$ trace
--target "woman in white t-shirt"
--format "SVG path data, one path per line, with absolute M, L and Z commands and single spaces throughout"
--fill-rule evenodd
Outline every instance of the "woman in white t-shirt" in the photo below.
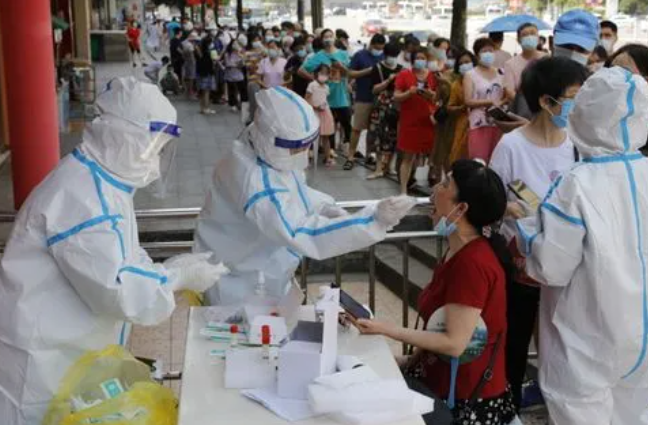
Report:
M 490 166 L 501 178 L 507 187 L 519 179 L 542 201 L 554 182 L 578 160 L 578 154 L 568 136 L 566 129 L 569 114 L 573 106 L 573 100 L 588 75 L 586 68 L 572 60 L 559 57 L 542 59 L 528 66 L 522 74 L 521 88 L 533 116 L 530 123 L 503 136 L 492 155 Z M 515 246 L 515 220 L 526 216 L 529 208 L 521 203 L 509 188 L 509 201 L 502 232 L 509 242 L 509 247 L 515 260 L 518 272 L 513 282 L 509 283 L 507 294 L 507 306 L 508 326 L 506 350 L 507 375 L 512 388 L 516 408 L 520 408 L 522 388 L 528 357 L 528 348 L 534 331 L 540 299 L 540 285 L 524 273 L 525 260 Z

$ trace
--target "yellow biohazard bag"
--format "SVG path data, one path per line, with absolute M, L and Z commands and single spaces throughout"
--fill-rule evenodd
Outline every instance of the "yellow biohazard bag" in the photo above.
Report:
M 60 385 L 57 393 L 52 400 L 42 425 L 75 425 L 98 424 L 123 425 L 177 425 L 177 399 L 171 390 L 160 385 L 151 379 L 149 367 L 136 359 L 121 346 L 111 345 L 103 350 L 86 353 L 68 370 Z

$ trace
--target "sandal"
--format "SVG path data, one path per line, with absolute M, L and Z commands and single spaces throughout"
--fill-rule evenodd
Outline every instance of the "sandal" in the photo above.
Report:
M 348 160 L 344 163 L 343 168 L 344 170 L 349 171 L 353 169 L 355 164 L 354 163 L 353 161 L 349 160 Z

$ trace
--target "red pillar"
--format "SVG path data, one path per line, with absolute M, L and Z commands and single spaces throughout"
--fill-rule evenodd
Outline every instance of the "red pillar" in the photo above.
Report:
M 56 95 L 52 29 L 50 9 L 50 0 L 24 0 L 10 1 L 0 0 L 0 27 L 2 31 L 3 54 L 2 63 L 5 72 L 6 84 L 7 113 L 12 162 L 12 172 L 14 195 L 14 202 L 16 209 L 20 207 L 32 189 L 41 182 L 56 165 L 59 159 L 59 142 L 57 100 Z

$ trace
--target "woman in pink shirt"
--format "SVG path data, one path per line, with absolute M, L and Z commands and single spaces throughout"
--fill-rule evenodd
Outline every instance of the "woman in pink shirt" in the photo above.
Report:
M 267 56 L 259 64 L 258 74 L 260 75 L 262 87 L 267 89 L 283 85 L 284 70 L 287 62 L 285 58 L 280 57 L 280 49 L 275 41 L 272 41 L 267 44 Z
M 470 129 L 468 133 L 468 155 L 470 159 L 482 159 L 488 163 L 495 146 L 501 137 L 502 133 L 493 120 L 486 111 L 492 107 L 499 107 L 505 102 L 505 98 L 503 77 L 499 70 L 493 65 L 495 59 L 493 42 L 487 38 L 480 38 L 475 41 L 473 49 L 478 59 L 478 66 L 464 75 L 463 83 L 465 103 L 469 110 L 469 117 Z

